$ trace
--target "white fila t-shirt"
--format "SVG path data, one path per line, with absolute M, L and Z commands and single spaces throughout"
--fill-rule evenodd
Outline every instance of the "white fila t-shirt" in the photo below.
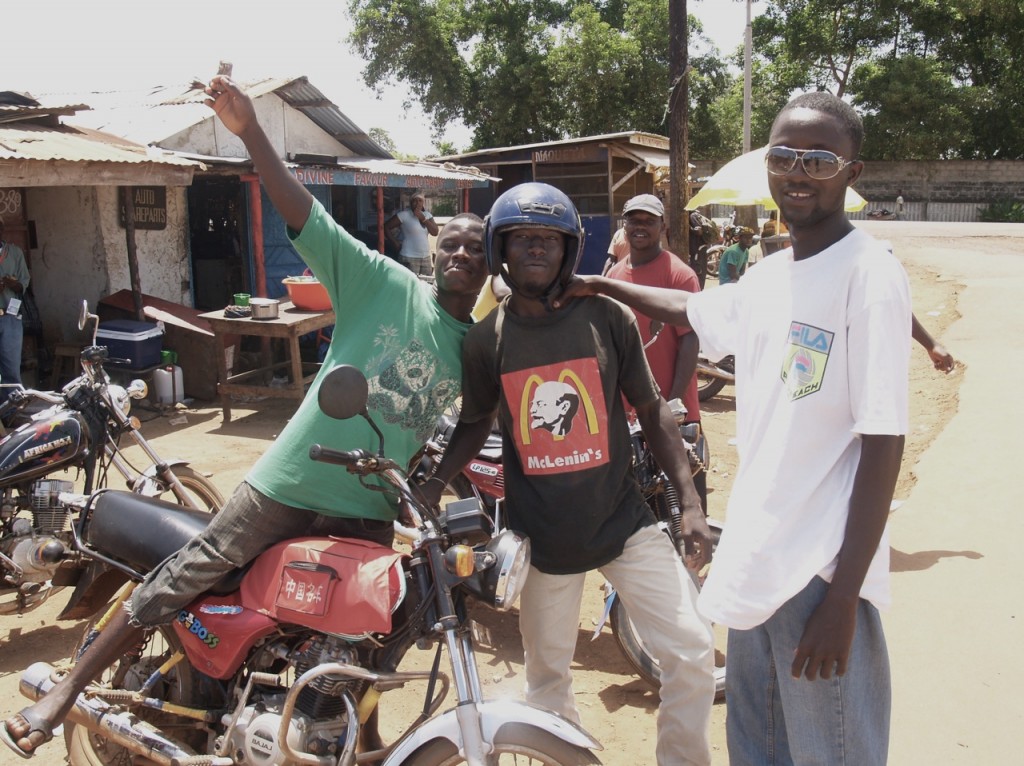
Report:
M 690 296 L 686 311 L 704 352 L 713 360 L 732 353 L 736 359 L 737 440 L 739 466 L 729 503 L 725 529 L 699 601 L 700 610 L 711 620 L 741 630 L 762 624 L 787 600 L 801 591 L 816 574 L 830 581 L 844 537 L 849 502 L 860 453 L 860 434 L 898 435 L 907 433 L 911 306 L 909 284 L 901 263 L 878 242 L 856 229 L 835 245 L 803 261 L 794 261 L 791 248 L 760 261 L 741 281 Z M 881 609 L 889 605 L 888 538 L 886 531 L 867 573 L 860 595 Z

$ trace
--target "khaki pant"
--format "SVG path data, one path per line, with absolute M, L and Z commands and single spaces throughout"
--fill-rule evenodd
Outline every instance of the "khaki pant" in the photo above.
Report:
M 645 645 L 658 660 L 661 668 L 660 703 L 657 726 L 657 761 L 660 766 L 710 763 L 709 725 L 715 690 L 713 638 L 711 624 L 696 612 L 696 589 L 666 534 L 653 524 L 631 535 L 621 556 L 599 569 L 618 592 Z M 578 634 L 585 573 L 570 575 L 549 575 L 531 567 L 521 598 L 520 625 L 525 652 L 527 701 L 557 712 L 579 724 L 580 720 L 571 689 L 571 664 Z M 635 763 L 649 762 L 645 754 L 636 753 L 631 756 Z

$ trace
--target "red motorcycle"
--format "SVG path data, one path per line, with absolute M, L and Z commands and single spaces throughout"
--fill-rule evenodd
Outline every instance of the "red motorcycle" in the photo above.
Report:
M 181 611 L 174 625 L 153 630 L 78 698 L 65 728 L 71 766 L 136 762 L 186 766 L 228 766 L 236 764 L 351 766 L 356 763 L 486 766 L 532 758 L 551 766 L 600 763 L 591 751 L 601 745 L 579 727 L 553 713 L 522 702 L 483 699 L 466 599 L 476 598 L 498 609 L 508 609 L 518 597 L 528 571 L 529 542 L 510 531 L 497 531 L 476 501 L 450 503 L 442 515 L 427 506 L 396 463 L 385 456 L 383 435 L 377 455 L 365 450 L 339 451 L 313 444 L 309 457 L 345 467 L 370 490 L 392 492 L 407 507 L 415 527 L 395 526 L 411 547 L 408 554 L 365 541 L 330 538 L 304 538 L 280 542 Z M 134 583 L 203 527 L 208 515 L 123 492 L 105 491 L 80 497 L 82 520 L 75 533 L 78 554 L 107 564 L 110 572 Z M 424 685 L 422 712 L 396 741 L 384 747 L 355 755 L 360 731 L 377 706 L 381 694 L 412 684 Z M 338 367 L 322 382 L 318 400 L 325 413 L 336 418 L 364 417 L 380 435 L 366 411 L 368 382 L 356 368 Z M 36 700 L 54 686 L 52 666 L 37 662 L 22 674 L 21 694 Z M 397 671 L 401 660 L 413 646 L 437 645 L 437 655 L 430 671 Z M 448 649 L 452 680 L 439 670 L 441 647 Z M 437 715 L 451 685 L 456 691 L 455 706 Z M 100 619 L 82 638 L 83 652 L 106 620 Z

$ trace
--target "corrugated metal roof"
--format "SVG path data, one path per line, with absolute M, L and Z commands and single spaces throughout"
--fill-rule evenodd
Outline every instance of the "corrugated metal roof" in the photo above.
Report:
M 304 114 L 318 126 L 352 151 L 355 156 L 386 159 L 392 159 L 392 155 L 381 147 L 343 113 L 320 91 L 308 82 L 307 77 L 300 77 L 275 88 L 274 91 L 287 103 Z
M 115 136 L 97 131 L 61 125 L 53 127 L 24 122 L 0 125 L 0 160 L 17 160 L 126 163 L 135 164 L 153 163 L 185 168 L 202 166 L 194 162 L 155 148 L 138 145 Z
M 604 134 L 529 144 L 490 148 L 459 154 L 442 156 L 433 159 L 438 161 L 459 160 L 477 156 L 553 147 L 557 146 L 596 142 L 624 141 L 629 145 L 648 146 L 669 150 L 669 140 L 666 136 L 637 131 L 626 131 L 616 133 Z
M 469 175 L 473 180 L 488 181 L 498 181 L 501 179 L 487 175 L 474 167 L 461 167 L 451 163 L 438 163 L 422 161 L 412 162 L 389 159 L 380 159 L 368 158 L 364 159 L 344 158 L 339 158 L 338 167 L 362 170 L 373 173 L 383 173 L 408 176 L 419 176 L 459 180 L 465 180 Z
M 167 138 L 203 121 L 213 119 L 212 111 L 204 105 L 205 93 L 186 84 L 130 91 L 94 92 L 80 95 L 93 109 L 76 116 L 75 123 L 123 136 L 141 144 L 159 144 Z M 393 156 L 381 147 L 345 115 L 304 77 L 269 78 L 241 86 L 254 98 L 273 92 L 290 106 L 304 114 L 322 130 L 344 145 L 357 156 L 389 159 Z M 58 94 L 50 94 L 47 98 L 54 98 Z

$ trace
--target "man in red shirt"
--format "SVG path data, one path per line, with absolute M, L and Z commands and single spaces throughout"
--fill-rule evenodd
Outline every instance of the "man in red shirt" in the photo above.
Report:
M 641 194 L 630 199 L 623 208 L 624 230 L 630 253 L 610 268 L 606 277 L 636 284 L 677 289 L 694 293 L 701 291 L 697 273 L 675 254 L 662 248 L 662 237 L 666 229 L 664 205 L 654 194 Z M 686 423 L 700 423 L 696 370 L 700 339 L 688 328 L 666 325 L 652 344 L 646 348 L 646 357 L 663 397 L 668 401 L 678 397 L 687 409 Z M 634 309 L 644 345 L 651 339 L 651 320 Z M 693 478 L 706 513 L 706 475 L 702 470 Z

